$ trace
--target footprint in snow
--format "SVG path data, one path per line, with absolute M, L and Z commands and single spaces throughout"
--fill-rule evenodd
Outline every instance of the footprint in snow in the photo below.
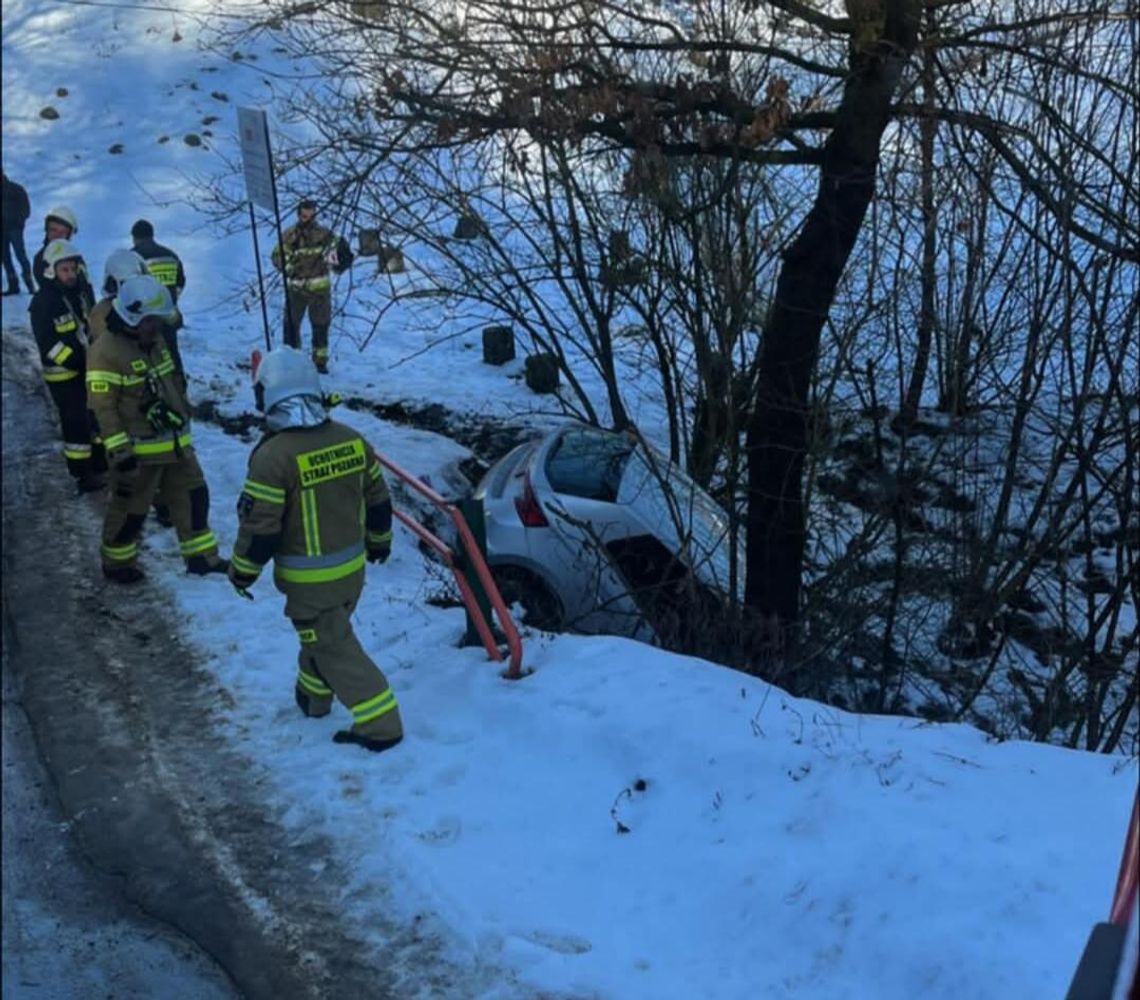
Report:
M 521 938 L 541 947 L 566 955 L 579 954 L 585 954 L 592 949 L 591 943 L 585 939 L 572 934 L 563 934 L 539 929 L 518 934 Z
M 457 841 L 461 832 L 461 820 L 456 816 L 451 815 L 442 817 L 430 829 L 422 831 L 416 834 L 418 839 L 431 846 L 449 846 Z

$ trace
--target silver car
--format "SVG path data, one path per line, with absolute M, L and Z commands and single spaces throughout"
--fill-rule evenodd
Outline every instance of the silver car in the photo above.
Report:
M 506 603 L 523 608 L 523 621 L 538 628 L 624 635 L 648 641 L 667 641 L 678 621 L 699 619 L 703 601 L 722 605 L 727 594 L 741 592 L 730 584 L 731 572 L 744 564 L 730 565 L 729 525 L 726 513 L 687 475 L 634 436 L 571 422 L 538 439 L 518 446 L 488 470 L 473 494 L 483 503 L 489 564 Z

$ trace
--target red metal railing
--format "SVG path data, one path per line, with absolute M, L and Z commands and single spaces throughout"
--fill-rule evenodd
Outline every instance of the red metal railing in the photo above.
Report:
M 1140 885 L 1140 794 L 1138 794 L 1134 806 L 1119 870 L 1117 883 L 1110 915 L 1110 922 L 1126 928 L 1136 904 L 1138 885 Z
M 447 515 L 453 523 L 470 564 L 490 602 L 506 640 L 510 657 L 508 668 L 501 676 L 513 680 L 523 678 L 521 638 L 468 525 L 458 509 L 425 483 L 382 455 L 378 455 L 380 463 L 406 484 L 414 489 Z M 488 621 L 467 578 L 455 563 L 455 553 L 450 546 L 408 515 L 395 509 L 394 516 L 428 546 L 439 555 L 452 572 L 477 632 L 490 658 L 501 663 L 503 657 Z

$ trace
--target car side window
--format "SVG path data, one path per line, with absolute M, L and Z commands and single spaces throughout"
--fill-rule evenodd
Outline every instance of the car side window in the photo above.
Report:
M 566 431 L 551 449 L 546 460 L 544 472 L 556 493 L 609 502 L 615 502 L 625 467 L 634 448 L 634 442 L 626 436 L 597 429 L 583 428 Z

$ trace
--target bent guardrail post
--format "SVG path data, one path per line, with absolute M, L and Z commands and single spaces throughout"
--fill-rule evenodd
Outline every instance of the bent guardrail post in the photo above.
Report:
M 386 457 L 378 454 L 378 459 L 384 467 L 450 517 L 462 544 L 466 560 L 494 611 L 507 644 L 510 655 L 508 669 L 501 674 L 506 679 L 517 680 L 529 673 L 522 670 L 522 642 L 514 623 L 493 579 L 479 546 L 458 508 L 425 483 Z M 454 575 L 472 624 L 491 659 L 500 662 L 503 658 L 486 613 L 480 603 L 475 590 L 457 563 L 456 554 L 450 546 L 408 515 L 394 508 L 394 516 L 442 558 Z
M 486 535 L 482 503 L 469 497 L 460 500 L 457 506 L 460 514 L 470 529 L 480 555 L 486 560 Z M 482 616 L 489 621 L 492 611 L 489 598 L 473 569 L 467 562 L 460 560 L 458 565 L 472 589 Z M 467 627 L 463 642 L 465 646 L 475 645 L 480 641 L 475 618 L 468 609 L 466 616 Z M 505 641 L 504 637 L 496 635 L 497 642 Z

